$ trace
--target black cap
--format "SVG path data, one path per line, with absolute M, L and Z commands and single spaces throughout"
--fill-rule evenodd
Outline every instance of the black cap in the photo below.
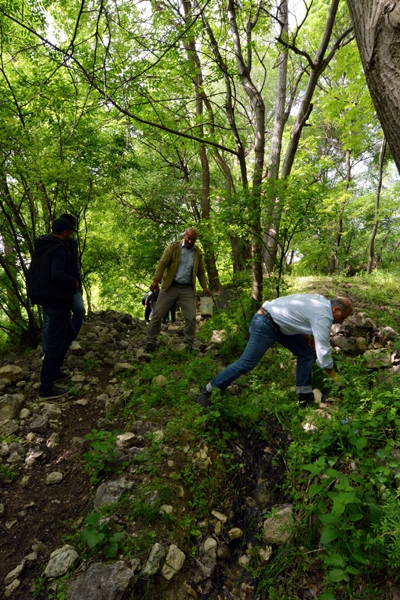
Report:
M 52 224 L 52 232 L 55 233 L 60 233 L 66 230 L 76 231 L 73 225 L 70 221 L 65 218 L 59 218 L 55 220 L 54 220 Z

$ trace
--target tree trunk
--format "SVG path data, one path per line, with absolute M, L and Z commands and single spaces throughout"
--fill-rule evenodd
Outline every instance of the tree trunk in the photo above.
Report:
M 260 209 L 261 189 L 265 149 L 265 105 L 261 94 L 255 85 L 251 77 L 251 32 L 257 21 L 258 15 L 253 22 L 248 22 L 246 26 L 248 46 L 248 52 L 247 65 L 244 59 L 242 51 L 236 16 L 235 0 L 228 0 L 227 12 L 233 41 L 237 67 L 244 91 L 250 99 L 254 115 L 254 165 L 252 181 L 251 197 L 252 201 L 251 208 L 251 221 L 250 226 L 252 234 L 251 248 L 252 264 L 252 298 L 257 303 L 261 302 L 263 285 L 262 266 L 261 207 Z
M 268 170 L 267 171 L 267 179 L 270 184 L 267 191 L 268 197 L 268 203 L 266 219 L 267 226 L 264 235 L 264 247 L 263 251 L 264 263 L 269 273 L 271 273 L 275 264 L 277 243 L 277 227 L 274 221 L 274 210 L 277 196 L 273 182 L 279 179 L 279 172 L 284 128 L 290 112 L 286 110 L 287 78 L 288 56 L 288 49 L 283 45 L 279 54 L 278 80 L 274 112 L 274 127 L 272 136 Z M 281 26 L 281 33 L 280 37 L 287 39 L 288 29 L 288 0 L 282 0 L 278 10 L 278 15 Z
M 400 139 L 399 135 L 400 123 L 400 65 L 399 44 L 400 22 L 400 0 L 347 0 L 353 23 L 357 42 L 369 90 L 386 139 L 397 167 L 400 173 Z
M 203 114 L 203 79 L 200 59 L 197 52 L 194 38 L 190 39 L 185 45 L 188 57 L 192 63 L 196 73 L 193 81 L 195 89 L 196 101 L 196 118 L 199 123 L 198 128 L 200 138 L 204 138 L 204 127 L 202 122 Z M 199 155 L 201 163 L 202 177 L 201 210 L 201 220 L 206 221 L 210 218 L 210 171 L 208 158 L 205 144 L 199 144 Z M 211 289 L 217 291 L 222 288 L 219 278 L 215 255 L 212 240 L 205 238 L 202 241 L 205 253 L 205 262 Z M 190 0 L 182 0 L 186 21 L 188 18 L 192 9 Z
M 338 257 L 338 253 L 342 238 L 343 230 L 343 217 L 344 209 L 346 202 L 346 197 L 340 201 L 337 219 L 336 235 L 333 248 L 331 254 L 329 268 L 329 274 L 334 274 L 338 268 L 339 262 Z M 346 152 L 346 192 L 348 192 L 351 179 L 351 150 L 347 149 Z
M 331 0 L 331 3 L 323 35 L 318 49 L 313 59 L 308 55 L 309 77 L 308 82 L 298 111 L 296 121 L 292 129 L 290 139 L 286 151 L 281 173 L 281 178 L 284 179 L 288 178 L 291 172 L 299 142 L 305 125 L 312 111 L 312 98 L 318 82 L 319 78 L 330 62 L 338 49 L 351 32 L 351 28 L 346 29 L 335 41 L 329 51 L 327 52 L 330 41 L 340 0 Z M 268 272 L 271 272 L 275 266 L 278 247 L 280 222 L 284 205 L 283 200 L 278 198 L 275 203 L 271 222 L 267 224 L 268 228 L 269 245 L 266 264 Z M 285 39 L 281 36 L 280 41 L 285 46 L 286 44 Z
M 371 274 L 372 270 L 373 263 L 374 257 L 374 245 L 377 232 L 379 224 L 379 209 L 381 192 L 383 175 L 383 169 L 384 161 L 386 150 L 387 143 L 385 137 L 383 137 L 379 159 L 379 175 L 376 195 L 375 214 L 374 224 L 370 240 L 369 249 L 369 254 L 367 268 L 367 274 Z

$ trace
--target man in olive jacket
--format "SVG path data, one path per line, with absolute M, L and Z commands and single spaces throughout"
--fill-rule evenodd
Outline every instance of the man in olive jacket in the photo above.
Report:
M 197 237 L 197 231 L 191 227 L 185 231 L 183 240 L 169 244 L 164 252 L 156 270 L 153 282 L 150 286 L 150 290 L 155 293 L 159 293 L 147 332 L 147 340 L 146 351 L 151 352 L 155 349 L 156 341 L 161 328 L 162 319 L 175 300 L 179 301 L 185 321 L 184 341 L 189 349 L 193 348 L 196 323 L 196 278 L 198 279 L 205 295 L 211 294 L 207 287 L 205 266 L 202 252 L 195 244 Z M 162 287 L 159 292 L 159 281 Z

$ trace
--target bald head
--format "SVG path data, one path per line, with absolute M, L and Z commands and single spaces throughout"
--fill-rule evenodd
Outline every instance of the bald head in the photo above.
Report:
M 194 246 L 197 239 L 197 232 L 195 228 L 191 227 L 190 227 L 186 229 L 184 236 L 184 244 L 187 249 L 192 249 Z
M 352 306 L 350 302 L 347 298 L 343 297 L 336 297 L 329 302 L 331 302 L 331 306 L 333 317 L 334 323 L 343 323 L 346 318 L 352 313 Z

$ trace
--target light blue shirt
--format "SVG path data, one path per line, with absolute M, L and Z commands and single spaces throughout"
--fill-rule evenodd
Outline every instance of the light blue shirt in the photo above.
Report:
M 174 281 L 181 284 L 192 284 L 193 276 L 194 256 L 195 248 L 187 249 L 182 241 L 181 252 L 181 256 L 179 264 L 176 272 L 174 277 Z
M 322 368 L 332 368 L 333 364 L 330 341 L 330 331 L 333 321 L 333 315 L 330 301 L 321 295 L 317 294 L 293 294 L 265 302 L 263 306 L 271 315 L 274 321 L 280 328 L 281 332 L 285 335 L 293 335 L 298 334 L 313 335 L 315 342 L 315 346 L 317 357 L 317 364 Z

